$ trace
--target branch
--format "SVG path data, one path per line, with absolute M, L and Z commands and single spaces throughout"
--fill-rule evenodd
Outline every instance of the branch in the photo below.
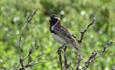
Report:
M 26 70 L 26 66 L 32 61 L 31 54 L 32 54 L 33 46 L 29 51 L 27 56 L 24 58 L 21 54 L 20 57 L 20 61 L 16 68 L 16 70 Z M 21 46 L 22 40 L 21 41 L 22 37 L 22 36 L 25 32 L 25 29 L 27 26 L 31 21 L 34 15 L 36 14 L 37 10 L 33 11 L 31 15 L 28 17 L 27 21 L 22 28 L 22 30 L 20 31 L 22 31 L 20 35 L 18 40 L 17 40 L 19 48 L 20 53 L 22 54 L 22 50 Z M 28 57 L 28 63 L 26 65 L 24 62 Z M 21 64 L 21 69 L 20 67 Z
M 62 69 L 67 70 L 70 66 L 72 64 L 68 64 L 67 59 L 66 53 L 67 47 L 64 43 L 61 47 L 59 47 L 57 52 L 58 52 L 59 59 L 59 63 L 61 68 L 61 70 L 64 70 Z M 63 48 L 64 56 L 64 68 L 63 66 L 62 56 L 61 52 L 62 54 L 62 50 Z
M 94 51 L 87 61 L 86 60 L 85 65 L 86 66 L 82 67 L 82 70 L 86 70 L 88 67 L 90 63 L 94 61 L 97 55 L 97 51 Z
M 33 14 L 28 15 L 30 16 L 28 17 L 26 22 L 22 29 L 22 34 L 29 23 L 30 23 L 33 17 L 36 13 L 38 9 L 35 10 L 31 13 Z
M 27 66 L 32 62 L 32 57 L 31 56 L 33 48 L 33 46 L 29 51 L 27 56 L 24 57 L 20 56 L 20 62 L 17 67 L 16 70 L 26 70 Z M 27 64 L 23 62 L 27 61 L 25 60 L 28 59 L 28 63 Z M 22 65 L 21 66 L 21 67 L 18 66 Z
M 28 16 L 30 17 L 28 17 L 26 22 L 22 28 L 20 34 L 19 38 L 16 43 L 17 44 L 18 44 L 19 49 L 20 53 L 23 51 L 21 47 L 22 42 L 21 44 L 22 41 L 22 37 L 25 32 L 25 29 L 27 26 L 31 21 L 34 15 L 36 14 L 37 10 L 36 8 L 35 12 L 34 10 L 31 15 Z
M 61 47 L 59 47 L 57 52 L 59 57 L 60 58 L 58 58 L 61 69 L 62 70 L 63 70 L 63 69 L 62 62 L 63 64 L 62 59 L 62 53 L 61 55 L 62 49 L 65 45 L 64 43 Z
M 100 55 L 102 55 L 106 52 L 108 47 L 109 47 L 114 43 L 112 42 L 108 42 L 104 45 L 102 45 L 102 51 Z
M 77 51 L 78 57 L 75 70 L 86 70 L 93 61 L 97 59 L 96 58 L 104 54 L 107 50 L 107 48 L 114 42 L 108 42 L 102 46 L 102 50 L 101 51 L 99 50 L 92 52 L 92 53 L 84 64 L 84 66 L 81 66 L 81 68 L 79 68 L 80 66 L 80 63 L 82 59 L 79 48 L 77 48 Z M 66 51 L 67 47 L 64 45 L 62 45 L 58 50 L 59 59 L 59 63 L 61 68 L 61 70 L 64 70 L 62 69 L 66 70 L 71 66 L 69 65 L 68 65 L 66 53 L 68 53 Z M 91 25 L 93 25 L 95 21 L 95 18 L 93 18 L 92 22 L 89 24 L 87 26 L 84 30 L 80 32 L 81 34 L 80 39 L 76 41 L 78 41 L 78 43 L 82 43 L 83 38 L 85 34 Z M 62 56 L 63 58 L 62 53 L 62 48 L 64 52 L 64 62 L 62 60 Z M 63 69 L 63 65 L 64 63 L 64 68 Z M 73 70 L 73 68 L 71 69 Z M 63 49 L 63 47 L 64 47 L 64 48 Z
M 94 17 L 91 23 L 87 25 L 86 29 L 85 29 L 79 33 L 81 33 L 80 39 L 78 41 L 80 44 L 82 42 L 84 35 L 90 26 L 93 25 L 94 21 L 95 23 L 95 19 Z
M 63 48 L 64 54 L 64 70 L 66 70 L 68 65 L 67 63 L 66 52 L 67 46 L 64 46 L 64 50 Z
M 85 70 L 89 67 L 90 63 L 92 63 L 95 59 L 96 61 L 96 58 L 102 55 L 104 55 L 102 54 L 106 52 L 105 48 L 106 49 L 111 46 L 113 42 L 107 42 L 106 44 L 102 46 L 102 51 L 97 50 L 99 51 L 94 51 L 87 61 L 85 62 L 85 66 L 81 68 L 83 69 L 81 70 Z
M 21 70 L 25 70 L 25 66 L 23 62 L 24 61 L 22 56 L 20 59 Z M 19 68 L 19 70 L 20 70 L 20 69 Z
M 77 39 L 78 43 L 81 43 L 83 39 L 84 35 L 90 26 L 93 25 L 94 21 L 95 23 L 95 19 L 94 17 L 91 23 L 87 25 L 86 29 L 85 29 L 79 33 L 81 33 L 80 39 L 78 41 Z M 80 63 L 82 59 L 81 55 L 79 50 L 76 52 L 80 53 L 78 54 L 78 58 L 76 66 L 76 70 L 79 70 Z
M 35 43 L 34 46 L 31 47 L 28 52 L 27 56 L 21 57 L 20 56 L 20 61 L 16 68 L 16 70 L 26 70 L 26 68 L 34 66 L 34 65 L 40 63 L 44 63 L 42 62 L 38 62 L 34 60 L 32 60 L 32 56 L 31 56 L 33 52 L 33 48 L 35 47 Z M 40 58 L 43 54 L 43 53 L 39 55 L 38 58 Z M 21 66 L 21 67 L 20 68 L 20 66 Z
M 64 46 L 63 50 L 64 52 L 64 70 L 67 70 L 70 66 L 72 64 L 68 64 L 67 59 L 66 53 L 67 47 L 68 46 Z
M 77 59 L 76 69 L 74 70 L 79 70 L 80 63 L 82 59 L 80 54 L 79 56 L 78 54 L 78 61 Z

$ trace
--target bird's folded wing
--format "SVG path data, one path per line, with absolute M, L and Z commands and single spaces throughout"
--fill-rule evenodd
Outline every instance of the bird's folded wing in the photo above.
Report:
M 54 28 L 54 32 L 59 36 L 68 42 L 69 42 L 72 41 L 70 42 L 74 41 L 74 39 L 71 33 L 65 28 L 61 26 L 62 27 L 56 27 Z

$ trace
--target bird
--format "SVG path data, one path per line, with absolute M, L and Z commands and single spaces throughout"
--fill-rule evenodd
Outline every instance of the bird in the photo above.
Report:
M 79 52 L 80 54 L 80 51 L 78 47 L 79 46 L 78 42 L 73 34 L 66 28 L 61 25 L 61 21 L 60 17 L 56 16 L 58 15 L 52 14 L 54 15 L 51 15 L 49 20 L 50 24 L 50 28 L 49 29 L 53 38 L 59 43 L 63 45 L 66 44 L 64 45 L 68 45 L 76 49 L 78 53 L 80 56 Z

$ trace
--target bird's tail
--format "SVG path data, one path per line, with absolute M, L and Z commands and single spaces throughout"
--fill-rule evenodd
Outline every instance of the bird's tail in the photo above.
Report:
M 79 48 L 79 44 L 78 43 L 74 41 L 74 42 L 71 43 L 72 48 L 73 46 L 77 51 L 81 50 Z
M 82 58 L 80 48 L 78 43 L 76 42 L 74 42 L 70 45 L 74 48 L 75 48 L 78 55 L 82 60 Z

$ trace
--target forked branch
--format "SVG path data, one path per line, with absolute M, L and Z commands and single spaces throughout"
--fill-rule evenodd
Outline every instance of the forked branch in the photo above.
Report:
M 85 29 L 79 33 L 81 33 L 80 39 L 78 41 L 80 44 L 82 41 L 85 33 L 86 33 L 90 26 L 94 24 L 95 20 L 95 19 L 94 17 L 91 23 L 87 25 L 86 29 Z

